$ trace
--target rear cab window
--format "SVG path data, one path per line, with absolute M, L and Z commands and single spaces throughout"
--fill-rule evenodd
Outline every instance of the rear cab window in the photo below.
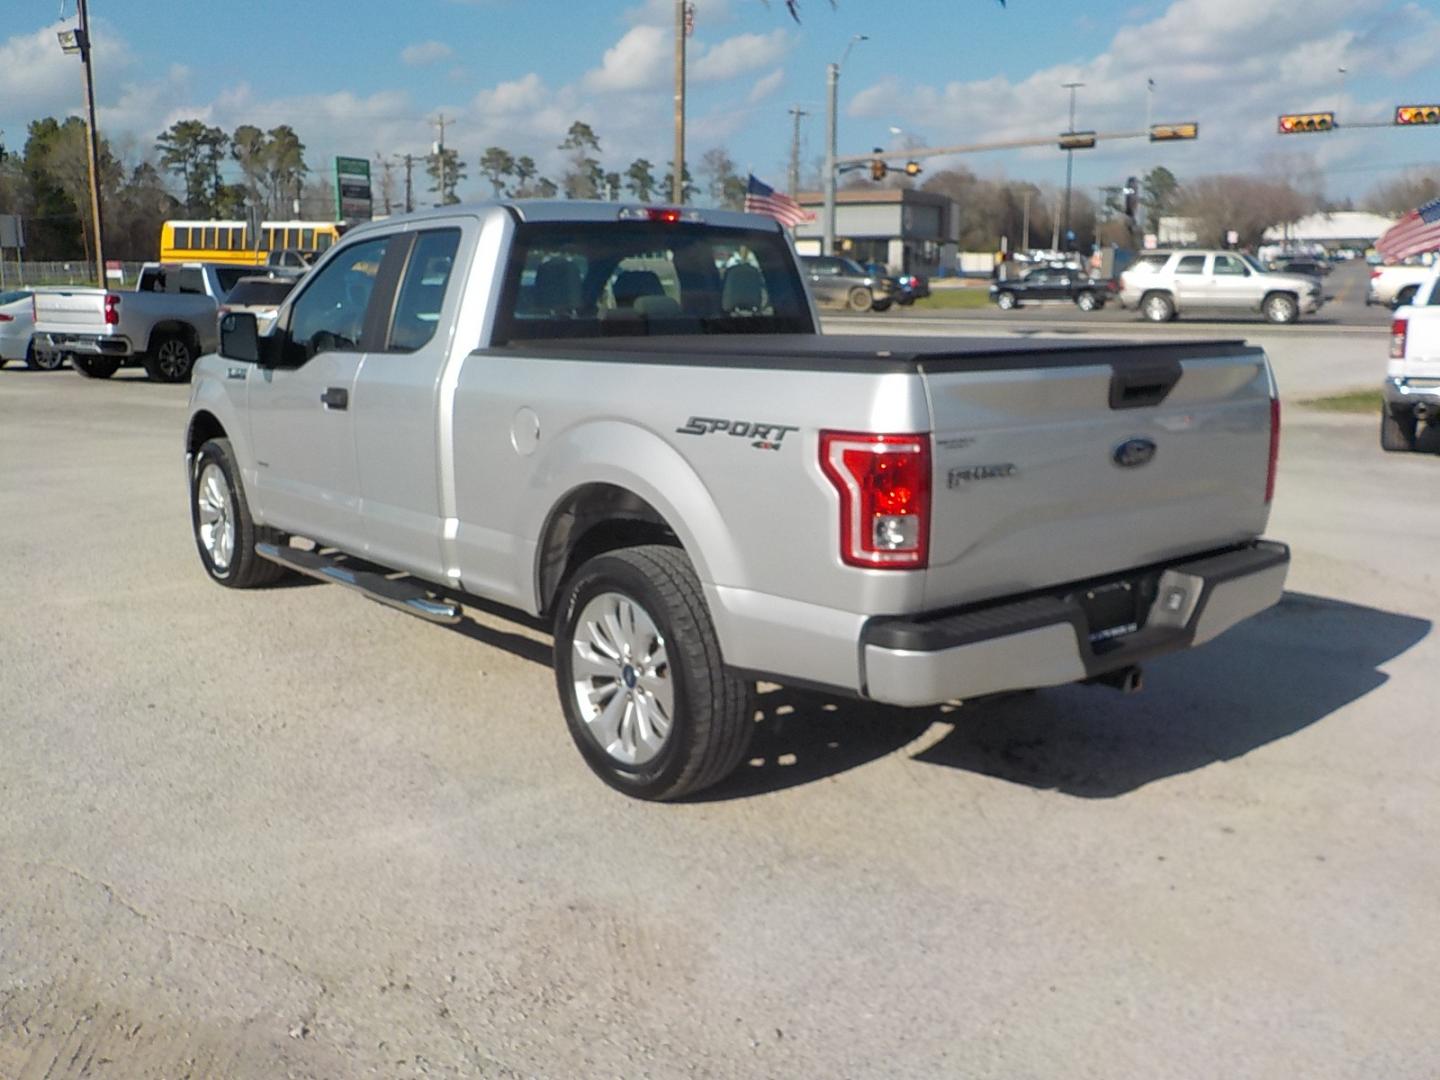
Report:
M 496 342 L 585 337 L 717 333 L 814 333 L 808 298 L 783 236 L 776 232 L 698 224 L 623 220 L 611 222 L 532 222 L 518 226 L 506 275 L 506 285 L 496 329 Z
M 227 301 L 231 306 L 277 306 L 284 301 L 294 286 L 295 281 L 283 279 L 265 279 L 261 280 L 240 280 L 228 294 Z

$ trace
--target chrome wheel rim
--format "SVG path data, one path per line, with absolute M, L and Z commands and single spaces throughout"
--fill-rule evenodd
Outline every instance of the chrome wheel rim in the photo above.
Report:
M 1083 294 L 1079 297 L 1078 306 L 1082 311 L 1089 311 L 1093 309 L 1095 305 L 1095 299 L 1087 294 Z
M 1015 302 L 1013 296 L 1007 293 L 1001 293 L 997 300 L 997 306 L 1003 309 L 1007 310 L 1013 307 Z
M 1153 298 L 1146 303 L 1146 311 L 1147 317 L 1154 321 L 1164 321 L 1168 313 L 1168 306 L 1164 300 L 1159 298 Z
M 573 635 L 571 670 L 574 699 L 579 714 L 595 743 L 617 762 L 629 766 L 642 766 L 660 755 L 673 728 L 674 688 L 665 639 L 646 610 L 628 596 L 608 591 L 592 598 L 581 611 Z
M 157 362 L 162 372 L 169 377 L 177 377 L 184 373 L 186 365 L 189 359 L 189 351 L 183 342 L 173 338 L 163 342 L 157 350 Z
M 1271 320 L 1275 322 L 1285 322 L 1289 321 L 1290 315 L 1290 308 L 1289 303 L 1282 298 L 1273 298 L 1269 304 L 1269 315 Z
M 217 464 L 211 463 L 204 467 L 197 482 L 196 500 L 198 517 L 198 537 L 215 571 L 222 573 L 228 570 L 234 553 L 235 529 L 229 488 L 222 470 Z

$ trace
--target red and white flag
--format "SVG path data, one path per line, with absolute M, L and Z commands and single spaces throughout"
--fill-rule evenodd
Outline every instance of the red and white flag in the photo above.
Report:
M 1376 249 L 1387 262 L 1398 262 L 1415 255 L 1440 249 L 1440 198 L 1436 198 L 1405 215 L 1376 241 Z
M 795 200 L 784 194 L 778 192 L 752 175 L 748 179 L 747 190 L 744 203 L 744 212 L 764 214 L 773 217 L 786 227 L 792 227 L 817 219 L 815 214 L 802 208 Z

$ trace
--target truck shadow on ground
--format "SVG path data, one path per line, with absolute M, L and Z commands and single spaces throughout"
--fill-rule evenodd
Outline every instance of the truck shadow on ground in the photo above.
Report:
M 939 723 L 951 730 L 913 754 L 911 761 L 969 771 L 1005 781 L 1084 798 L 1114 798 L 1160 779 L 1232 759 L 1308 727 L 1384 684 L 1389 677 L 1378 668 L 1422 640 L 1431 630 L 1431 621 L 1299 593 L 1287 593 L 1280 605 L 1199 649 L 1148 664 L 1146 690 L 1130 697 L 1102 687 L 1071 686 L 939 709 L 905 710 L 781 689 L 760 696 L 762 712 L 748 761 L 728 781 L 695 797 L 698 802 L 742 798 L 820 780 L 904 749 Z

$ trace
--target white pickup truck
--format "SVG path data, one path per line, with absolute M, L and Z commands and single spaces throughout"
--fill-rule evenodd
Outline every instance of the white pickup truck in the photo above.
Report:
M 1371 268 L 1366 297 L 1366 306 L 1383 305 L 1392 309 L 1412 303 L 1420 286 L 1433 271 L 1433 267 L 1421 265 L 1392 265 Z
M 122 366 L 142 364 L 151 379 L 166 382 L 187 381 L 196 358 L 216 347 L 218 308 L 236 282 L 255 268 L 207 263 L 161 264 L 145 264 L 135 291 L 82 288 L 58 289 L 35 294 L 35 333 L 39 346 L 58 354 L 67 354 L 77 372 L 92 378 L 109 378 Z
M 1419 443 L 1422 423 L 1428 429 L 1440 428 L 1440 267 L 1435 267 L 1418 286 L 1408 305 L 1397 309 L 1392 321 L 1389 359 L 1383 391 L 1385 400 L 1381 420 L 1381 445 L 1387 451 L 1414 451 Z M 1433 438 L 1435 430 L 1427 430 Z
M 604 781 L 637 798 L 670 799 L 720 781 L 745 758 L 757 679 L 812 687 L 909 707 L 1084 680 L 1136 690 L 1142 661 L 1205 642 L 1280 599 L 1290 556 L 1284 545 L 1259 539 L 1270 514 L 1280 406 L 1265 353 L 1232 340 L 1153 344 L 822 335 L 791 246 L 773 219 L 727 212 L 579 202 L 512 202 L 440 209 L 354 228 L 292 292 L 267 336 L 245 312 L 222 317 L 220 353 L 197 363 L 185 444 L 195 545 L 206 573 L 224 587 L 258 587 L 287 572 L 307 573 L 434 622 L 456 623 L 473 597 L 550 620 L 560 705 L 580 754 Z

